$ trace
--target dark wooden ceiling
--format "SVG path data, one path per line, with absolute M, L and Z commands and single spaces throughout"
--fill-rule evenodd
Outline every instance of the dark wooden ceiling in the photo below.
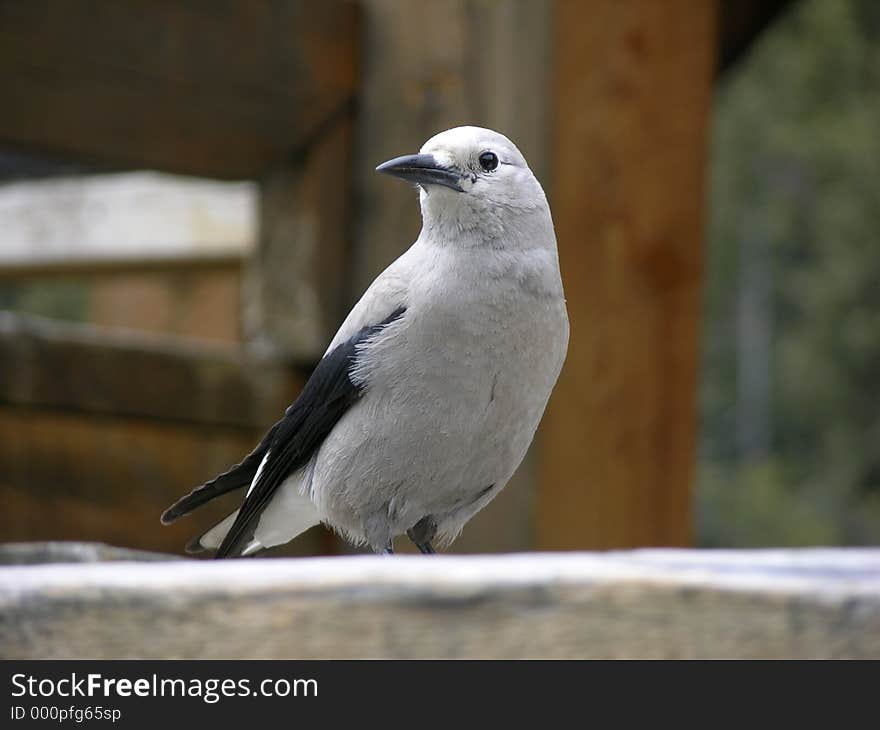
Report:
M 757 37 L 774 21 L 795 4 L 796 0 L 721 0 L 719 18 L 719 34 L 718 74 L 723 74 L 741 60 Z
M 172 0 L 90 0 L 86 7 L 75 0 L 0 0 L 0 98 L 4 110 L 0 118 L 0 179 L 95 169 L 145 167 L 223 179 L 254 178 L 298 152 L 331 118 L 351 111 L 357 85 L 358 4 L 344 0 L 256 0 L 246 3 L 183 3 Z M 755 39 L 796 0 L 720 0 L 718 75 L 722 75 L 742 59 Z
M 350 105 L 356 84 L 357 4 L 343 0 L 254 0 L 250 2 L 182 2 L 171 0 L 88 0 L 0 0 L 0 141 L 124 167 L 146 167 L 219 178 L 254 178 L 299 150 L 327 119 Z

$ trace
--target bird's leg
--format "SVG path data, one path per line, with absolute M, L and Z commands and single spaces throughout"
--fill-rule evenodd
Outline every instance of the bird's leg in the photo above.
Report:
M 432 516 L 426 516 L 420 520 L 411 528 L 406 531 L 409 538 L 423 554 L 434 554 L 435 551 L 431 543 L 436 533 L 437 527 L 436 522 Z
M 380 551 L 380 554 L 385 555 L 392 555 L 394 554 L 392 541 L 389 541 L 383 550 Z

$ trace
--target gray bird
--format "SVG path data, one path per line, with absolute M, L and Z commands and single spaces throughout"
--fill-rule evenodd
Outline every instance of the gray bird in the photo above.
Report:
M 392 159 L 376 169 L 418 185 L 423 226 L 417 241 L 373 282 L 345 320 L 296 401 L 242 462 L 184 497 L 162 514 L 166 525 L 222 493 L 248 486 L 242 506 L 189 545 L 192 550 L 216 550 L 216 557 L 244 556 L 288 541 L 322 521 L 356 545 L 366 545 L 379 553 L 391 553 L 394 538 L 405 533 L 424 554 L 453 541 L 470 518 L 498 494 L 519 466 L 531 442 L 565 358 L 569 331 L 553 223 L 544 191 L 515 145 L 501 134 L 479 127 L 457 127 L 434 136 L 415 154 Z

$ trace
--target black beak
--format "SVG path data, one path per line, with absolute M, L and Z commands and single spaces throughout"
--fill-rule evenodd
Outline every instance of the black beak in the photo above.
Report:
M 391 175 L 413 183 L 442 185 L 458 192 L 463 192 L 460 182 L 460 174 L 456 171 L 439 165 L 432 154 L 417 154 L 398 157 L 383 163 L 376 168 L 377 171 Z

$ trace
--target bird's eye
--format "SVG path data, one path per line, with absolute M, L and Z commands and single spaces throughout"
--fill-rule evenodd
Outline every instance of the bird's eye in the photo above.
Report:
M 485 151 L 480 154 L 478 159 L 481 167 L 485 172 L 490 172 L 495 170 L 498 166 L 499 161 L 497 155 L 490 151 Z

